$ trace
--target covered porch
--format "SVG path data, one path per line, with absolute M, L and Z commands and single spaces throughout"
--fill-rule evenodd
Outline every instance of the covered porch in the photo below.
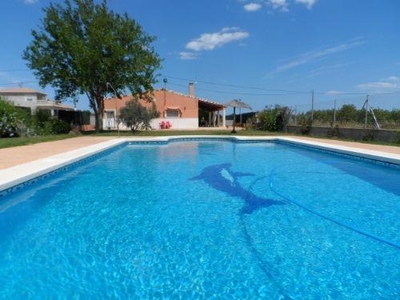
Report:
M 222 105 L 218 103 L 203 99 L 198 99 L 199 121 L 199 127 L 226 127 L 226 106 Z

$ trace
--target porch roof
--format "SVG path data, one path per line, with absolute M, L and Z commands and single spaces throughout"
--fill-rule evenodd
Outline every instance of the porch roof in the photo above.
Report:
M 219 103 L 204 99 L 198 98 L 198 103 L 199 109 L 202 109 L 208 111 L 217 111 L 222 110 L 227 107 L 226 106 Z

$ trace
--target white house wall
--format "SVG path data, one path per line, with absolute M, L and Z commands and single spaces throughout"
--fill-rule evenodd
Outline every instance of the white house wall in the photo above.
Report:
M 36 95 L 5 95 L 4 98 L 9 101 L 14 103 L 15 106 L 25 107 L 29 107 L 33 112 L 36 108 L 37 104 L 37 100 L 38 100 Z M 27 100 L 28 98 L 32 100 L 29 101 Z
M 157 119 L 153 119 L 151 122 L 151 127 L 154 129 L 161 129 L 160 126 L 161 122 L 168 122 L 172 125 L 170 129 L 197 129 L 198 127 L 198 118 L 178 118 L 174 119 L 174 118 L 169 119 L 163 118 L 159 118 Z
M 179 118 L 173 119 L 159 118 L 157 119 L 153 119 L 150 124 L 152 129 L 157 129 L 155 130 L 161 129 L 160 125 L 162 121 L 166 122 L 168 121 L 171 125 L 171 130 L 178 129 L 197 129 L 198 127 L 198 118 L 185 118 L 181 119 Z M 109 119 L 105 118 L 103 118 L 103 128 L 106 129 L 116 130 L 116 123 L 114 118 Z M 131 129 L 125 126 L 122 122 L 119 126 L 120 131 L 121 130 L 127 130 Z

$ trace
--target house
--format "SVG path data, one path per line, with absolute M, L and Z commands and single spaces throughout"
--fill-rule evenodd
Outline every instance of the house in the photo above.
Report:
M 15 106 L 20 107 L 29 108 L 32 114 L 35 114 L 37 110 L 49 110 L 53 116 L 57 116 L 59 111 L 72 111 L 76 110 L 72 107 L 55 102 L 57 101 L 47 100 L 47 94 L 30 88 L 11 88 L 9 89 L 4 89 L 0 90 L 0 98 L 13 103 Z
M 152 100 L 155 105 L 157 110 L 160 114 L 160 117 L 152 120 L 151 127 L 154 129 L 166 129 L 165 124 L 169 124 L 172 129 L 196 129 L 203 126 L 225 127 L 225 121 L 226 107 L 216 102 L 196 97 L 194 94 L 194 83 L 189 83 L 189 94 L 187 95 L 176 92 L 163 88 L 155 90 L 151 95 Z M 118 116 L 121 108 L 125 106 L 128 101 L 132 100 L 132 96 L 123 96 L 122 99 L 112 98 L 104 100 L 104 109 L 103 128 L 107 129 L 116 129 L 117 125 L 115 112 L 118 111 Z M 144 100 L 140 100 L 141 104 L 147 107 L 152 105 Z M 120 129 L 127 129 L 124 124 L 120 124 Z

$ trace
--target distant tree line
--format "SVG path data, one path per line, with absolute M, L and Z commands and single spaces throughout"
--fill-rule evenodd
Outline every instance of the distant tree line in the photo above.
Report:
M 395 129 L 400 127 L 400 109 L 386 110 L 378 108 L 371 110 L 366 110 L 365 108 L 357 109 L 355 105 L 347 104 L 336 110 L 332 109 L 322 110 L 317 110 L 300 113 L 292 116 L 291 121 L 297 125 L 303 125 L 312 122 L 312 126 L 325 126 L 356 127 L 360 127 L 365 126 L 366 121 L 368 127 L 374 127 L 375 125 L 374 115 L 381 128 L 390 129 Z
M 289 107 L 276 105 L 266 107 L 262 110 L 256 113 L 252 117 L 247 119 L 246 126 L 260 130 L 275 132 L 285 131 L 287 125 L 299 125 L 305 127 L 313 126 L 330 127 L 335 127 L 333 126 L 356 128 L 364 127 L 366 122 L 369 129 L 376 126 L 374 115 L 381 129 L 400 129 L 400 109 L 386 110 L 378 108 L 371 110 L 361 109 L 357 109 L 355 105 L 347 104 L 338 109 L 317 110 L 298 113 L 294 113 Z

